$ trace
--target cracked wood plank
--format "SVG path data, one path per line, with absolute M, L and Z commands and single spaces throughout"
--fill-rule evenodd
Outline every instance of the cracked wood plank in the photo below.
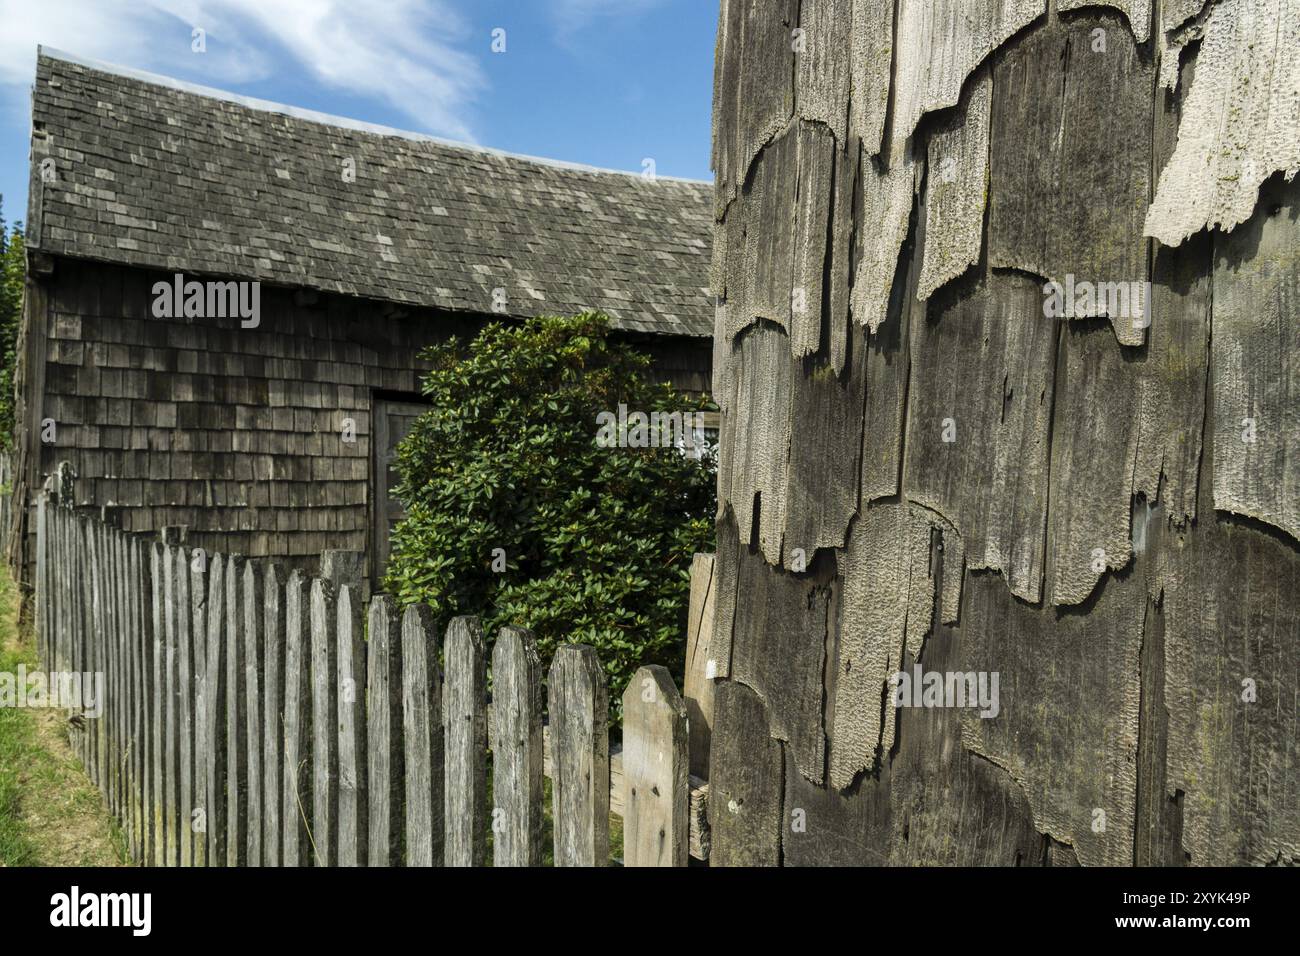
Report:
M 946 518 L 959 533 L 968 567 L 1001 571 L 1014 595 L 1037 603 L 1044 571 L 1051 425 L 1054 404 L 1057 325 L 1041 315 L 1041 295 L 1036 283 L 1017 274 L 992 273 L 983 282 L 957 285 L 931 302 L 928 316 L 914 322 L 905 479 L 905 495 Z
M 922 270 L 916 296 L 928 300 L 938 288 L 959 276 L 981 260 L 988 179 L 990 106 L 992 93 L 991 72 L 981 69 L 968 86 L 962 102 L 952 116 L 933 130 L 929 138 L 925 244 Z
M 1256 207 L 1260 186 L 1276 172 L 1283 172 L 1290 181 L 1300 170 L 1300 94 L 1300 56 L 1300 0 L 1223 0 L 1210 10 L 1174 154 L 1163 170 L 1146 219 L 1145 233 L 1167 246 L 1176 246 L 1201 229 L 1216 228 L 1229 232 L 1250 218 Z
M 781 833 L 783 758 L 781 745 L 770 735 L 763 701 L 753 690 L 738 681 L 730 680 L 719 683 L 715 700 L 716 729 L 709 764 L 715 769 L 709 784 L 708 813 L 713 841 L 710 857 L 710 866 L 776 866 L 781 864 Z
M 741 552 L 738 585 L 739 600 L 736 607 L 730 676 L 752 688 L 764 701 L 773 736 L 788 742 L 793 772 L 800 772 L 815 782 L 822 781 L 825 743 L 822 720 L 823 668 L 828 625 L 829 589 L 810 580 L 773 567 L 760 555 Z
M 1214 442 L 1214 507 L 1268 523 L 1300 541 L 1300 304 L 1300 183 L 1271 182 L 1262 192 L 1261 210 L 1244 228 L 1216 239 L 1213 289 L 1211 362 L 1213 367 Z
M 986 57 L 1016 33 L 1047 13 L 1045 0 L 898 0 L 894 77 L 893 138 L 897 145 L 911 137 L 923 114 L 957 105 L 964 81 Z
M 1063 318 L 1109 317 L 1121 345 L 1141 345 L 1144 341 L 1148 252 L 1142 222 L 1151 184 L 1150 128 L 1155 107 L 1153 69 L 1134 44 L 1129 30 L 1113 16 L 1102 15 L 1049 24 L 1010 49 L 994 67 L 991 130 L 988 265 L 1027 272 L 1060 285 L 1065 297 Z M 1092 32 L 1103 30 L 1104 46 Z

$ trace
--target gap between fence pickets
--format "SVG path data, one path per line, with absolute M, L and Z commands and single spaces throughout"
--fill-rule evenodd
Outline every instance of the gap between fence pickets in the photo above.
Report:
M 691 857 L 702 861 L 708 859 L 710 846 L 707 818 L 707 807 L 709 788 L 708 782 L 694 775 L 689 775 L 689 821 L 690 825 L 689 850 Z M 625 801 L 623 779 L 622 745 L 611 745 L 609 755 L 610 781 L 610 813 L 623 818 Z M 543 729 L 543 773 L 549 779 L 552 775 L 550 728 L 547 724 Z M 488 740 L 494 739 L 494 707 L 490 702 L 487 706 Z

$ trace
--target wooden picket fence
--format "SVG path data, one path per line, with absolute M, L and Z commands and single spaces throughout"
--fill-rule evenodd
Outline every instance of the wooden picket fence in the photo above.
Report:
M 57 487 L 37 497 L 36 625 L 41 658 L 47 670 L 105 674 L 101 716 L 72 716 L 73 745 L 124 831 L 131 855 L 139 864 L 163 866 L 479 866 L 537 866 L 543 861 L 543 775 L 552 778 L 553 859 L 556 866 L 607 866 L 611 810 L 624 819 L 624 865 L 685 866 L 689 857 L 708 858 L 707 783 L 690 775 L 687 707 L 664 667 L 641 667 L 623 695 L 623 747 L 610 752 L 605 675 L 593 648 L 565 645 L 554 655 L 544 700 L 541 664 L 529 631 L 503 627 L 491 649 L 492 699 L 486 694 L 489 657 L 485 636 L 474 617 L 452 620 L 440 648 L 427 607 L 399 608 L 382 593 L 362 607 L 358 554 L 326 551 L 316 579 L 245 558 L 184 549 L 174 534 L 157 539 L 122 532 L 105 512 L 91 515 L 60 504 Z

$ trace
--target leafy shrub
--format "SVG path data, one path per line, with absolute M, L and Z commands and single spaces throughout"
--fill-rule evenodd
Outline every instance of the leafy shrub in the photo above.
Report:
M 608 448 L 597 443 L 597 415 L 625 404 L 633 410 L 692 410 L 685 398 L 649 380 L 650 360 L 627 345 L 610 339 L 607 317 L 590 313 L 568 318 L 542 317 L 519 324 L 489 324 L 471 341 L 450 340 L 425 351 L 433 366 L 422 387 L 434 407 L 416 421 L 397 451 L 398 488 L 408 514 L 395 529 L 386 587 L 402 603 L 424 602 L 433 608 L 443 628 L 455 614 L 479 614 L 490 635 L 507 623 L 533 629 L 545 663 L 558 645 L 570 641 L 594 645 L 606 669 L 613 704 L 638 666 L 658 662 L 680 675 L 683 665 L 691 555 L 712 548 L 716 480 L 712 459 L 692 460 L 673 448 Z
M 12 447 L 15 424 L 14 378 L 17 359 L 17 343 L 21 320 L 25 272 L 25 255 L 21 224 L 15 224 L 11 232 L 6 234 L 3 217 L 0 213 L 0 449 L 8 450 Z

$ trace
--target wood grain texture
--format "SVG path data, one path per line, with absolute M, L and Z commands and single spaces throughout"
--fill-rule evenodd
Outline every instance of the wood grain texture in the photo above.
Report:
M 690 773 L 702 779 L 708 779 L 708 757 L 713 719 L 715 681 L 719 665 L 712 646 L 717 595 L 714 554 L 697 554 L 693 556 L 690 573 L 690 592 L 683 691 L 688 716 Z
M 666 668 L 657 665 L 638 668 L 623 695 L 623 735 L 622 764 L 624 793 L 624 865 L 632 867 L 686 867 L 689 856 L 689 767 L 687 709 Z
M 486 683 L 486 648 L 480 623 L 474 617 L 456 617 L 449 623 L 444 647 L 445 683 L 445 857 L 445 866 L 485 866 L 488 826 L 486 803 L 487 696 Z
M 340 692 L 337 659 L 337 590 L 331 582 L 313 578 L 310 593 L 310 621 L 312 674 L 311 701 L 313 796 L 311 825 L 314 866 L 337 866 L 338 806 L 339 769 L 338 764 L 338 704 Z
M 1217 227 L 1229 232 L 1250 218 L 1256 209 L 1260 186 L 1277 171 L 1292 179 L 1300 170 L 1300 142 L 1293 131 L 1300 125 L 1300 99 L 1294 92 L 1300 85 L 1300 3 L 1295 0 L 1223 0 L 1211 7 L 1197 59 L 1197 68 L 1180 125 L 1177 148 L 1163 170 L 1145 222 L 1145 234 L 1174 247 L 1199 230 Z
M 524 628 L 504 627 L 498 635 L 492 651 L 493 719 L 490 723 L 490 741 L 493 754 L 493 866 L 533 867 L 542 865 L 543 771 L 544 760 L 542 667 L 533 634 Z
M 718 683 L 715 700 L 716 731 L 713 737 L 710 762 L 714 772 L 709 784 L 709 816 L 712 839 L 710 866 L 775 866 L 781 863 L 781 822 L 784 767 L 781 744 L 771 736 L 762 701 L 750 688 L 732 679 Z
M 283 666 L 288 639 L 285 600 L 285 577 L 277 565 L 268 563 L 263 566 L 264 581 L 263 626 L 262 714 L 263 718 L 261 765 L 263 773 L 261 791 L 263 821 L 262 842 L 262 866 L 282 866 L 282 835 L 284 823 L 283 762 L 285 670 Z
M 1096 0 L 1058 0 L 1057 9 L 1062 12 L 1071 12 L 1090 7 L 1108 7 L 1122 11 L 1126 16 L 1130 28 L 1137 43 L 1143 45 L 1151 35 L 1152 3 L 1148 0 L 1105 0 L 1101 3 Z M 1166 16 L 1176 18 L 1175 11 L 1166 11 Z M 1171 0 L 1176 6 L 1180 0 Z M 1189 0 L 1181 0 L 1185 5 Z
M 227 745 L 227 652 L 225 603 L 226 599 L 226 559 L 218 554 L 206 556 L 207 663 L 204 693 L 205 707 L 204 747 L 205 751 L 207 861 L 209 866 L 227 866 L 227 791 L 226 787 Z
M 1048 6 L 1041 0 L 947 0 L 898 0 L 895 36 L 897 40 L 893 75 L 894 97 L 892 138 L 899 144 L 911 136 L 923 114 L 956 105 L 965 79 L 987 56 L 1018 31 L 1045 15 Z
M 771 567 L 759 554 L 741 553 L 738 583 L 738 601 L 733 631 L 734 639 L 730 676 L 752 688 L 764 702 L 772 735 L 789 743 L 790 772 L 801 772 L 817 783 L 823 778 L 825 739 L 822 719 L 824 650 L 827 637 L 830 590 L 807 578 Z
M 300 570 L 289 572 L 285 586 L 285 648 L 283 722 L 282 861 L 284 866 L 308 866 L 313 859 L 312 840 L 313 787 L 314 783 L 312 689 L 314 685 L 310 611 L 309 581 Z
M 372 599 L 368 608 L 366 690 L 368 705 L 368 850 L 370 867 L 399 866 L 405 827 L 405 760 L 402 731 L 402 643 L 400 614 L 392 599 L 380 593 Z
M 242 581 L 242 594 L 244 621 L 243 673 L 241 681 L 244 695 L 245 735 L 246 752 L 243 759 L 246 770 L 246 866 L 261 866 L 263 861 L 264 813 L 263 737 L 267 734 L 267 718 L 263 710 L 263 692 L 264 662 L 267 637 L 265 631 L 266 615 L 265 579 L 262 569 L 250 561 L 245 564 Z
M 404 610 L 402 619 L 403 701 L 403 737 L 405 746 L 406 862 L 407 866 L 441 866 L 444 858 L 443 802 L 444 798 L 444 741 L 441 673 L 438 668 L 439 644 L 434 628 L 432 610 L 423 605 L 411 605 Z
M 247 562 L 242 555 L 227 555 L 225 562 L 225 603 L 226 623 L 222 638 L 225 642 L 226 744 L 225 780 L 226 786 L 226 865 L 231 867 L 248 865 L 248 764 L 247 760 L 248 714 L 244 683 L 246 675 L 246 598 L 244 590 L 244 574 Z
M 1039 285 L 1023 276 L 994 273 L 981 282 L 961 284 L 943 292 L 930 303 L 927 316 L 912 326 L 905 495 L 948 519 L 960 535 L 969 568 L 1000 570 L 1014 594 L 1028 601 L 1039 601 L 1044 568 L 1058 325 L 1042 316 Z
M 1286 184 L 1270 183 L 1262 192 L 1262 212 L 1230 235 L 1216 239 L 1213 281 L 1213 335 L 1211 343 L 1214 463 L 1213 478 L 1215 508 L 1262 521 L 1285 532 L 1294 542 L 1300 538 L 1300 321 L 1300 182 Z
M 952 115 L 932 132 L 928 140 L 928 178 L 924 256 L 916 297 L 926 300 L 941 286 L 956 278 L 981 260 L 989 167 L 989 124 L 992 89 L 991 72 L 982 68 L 971 79 L 960 103 Z
M 554 771 L 553 782 L 554 857 L 555 866 L 605 867 L 609 864 L 609 805 L 608 700 L 604 673 L 594 648 L 578 644 L 564 644 L 556 650 L 549 676 L 548 711 Z
M 366 644 L 362 621 L 362 601 L 356 585 L 344 585 L 339 588 L 337 602 L 337 647 L 338 699 L 337 703 L 338 793 L 338 866 L 366 866 L 369 856 L 368 785 L 366 671 Z
M 1145 326 L 1139 308 L 1149 276 L 1142 221 L 1152 179 L 1149 132 L 1133 143 L 1133 130 L 1150 130 L 1155 108 L 1153 66 L 1134 44 L 1130 31 L 1114 16 L 1099 15 L 1054 22 L 1030 34 L 994 65 L 991 122 L 988 261 L 991 266 L 1027 272 L 1070 289 L 1069 281 L 1114 285 L 1117 303 L 1120 289 L 1130 292 L 1127 314 L 1107 296 L 1074 295 L 1073 319 L 1108 316 L 1120 344 L 1142 345 Z

